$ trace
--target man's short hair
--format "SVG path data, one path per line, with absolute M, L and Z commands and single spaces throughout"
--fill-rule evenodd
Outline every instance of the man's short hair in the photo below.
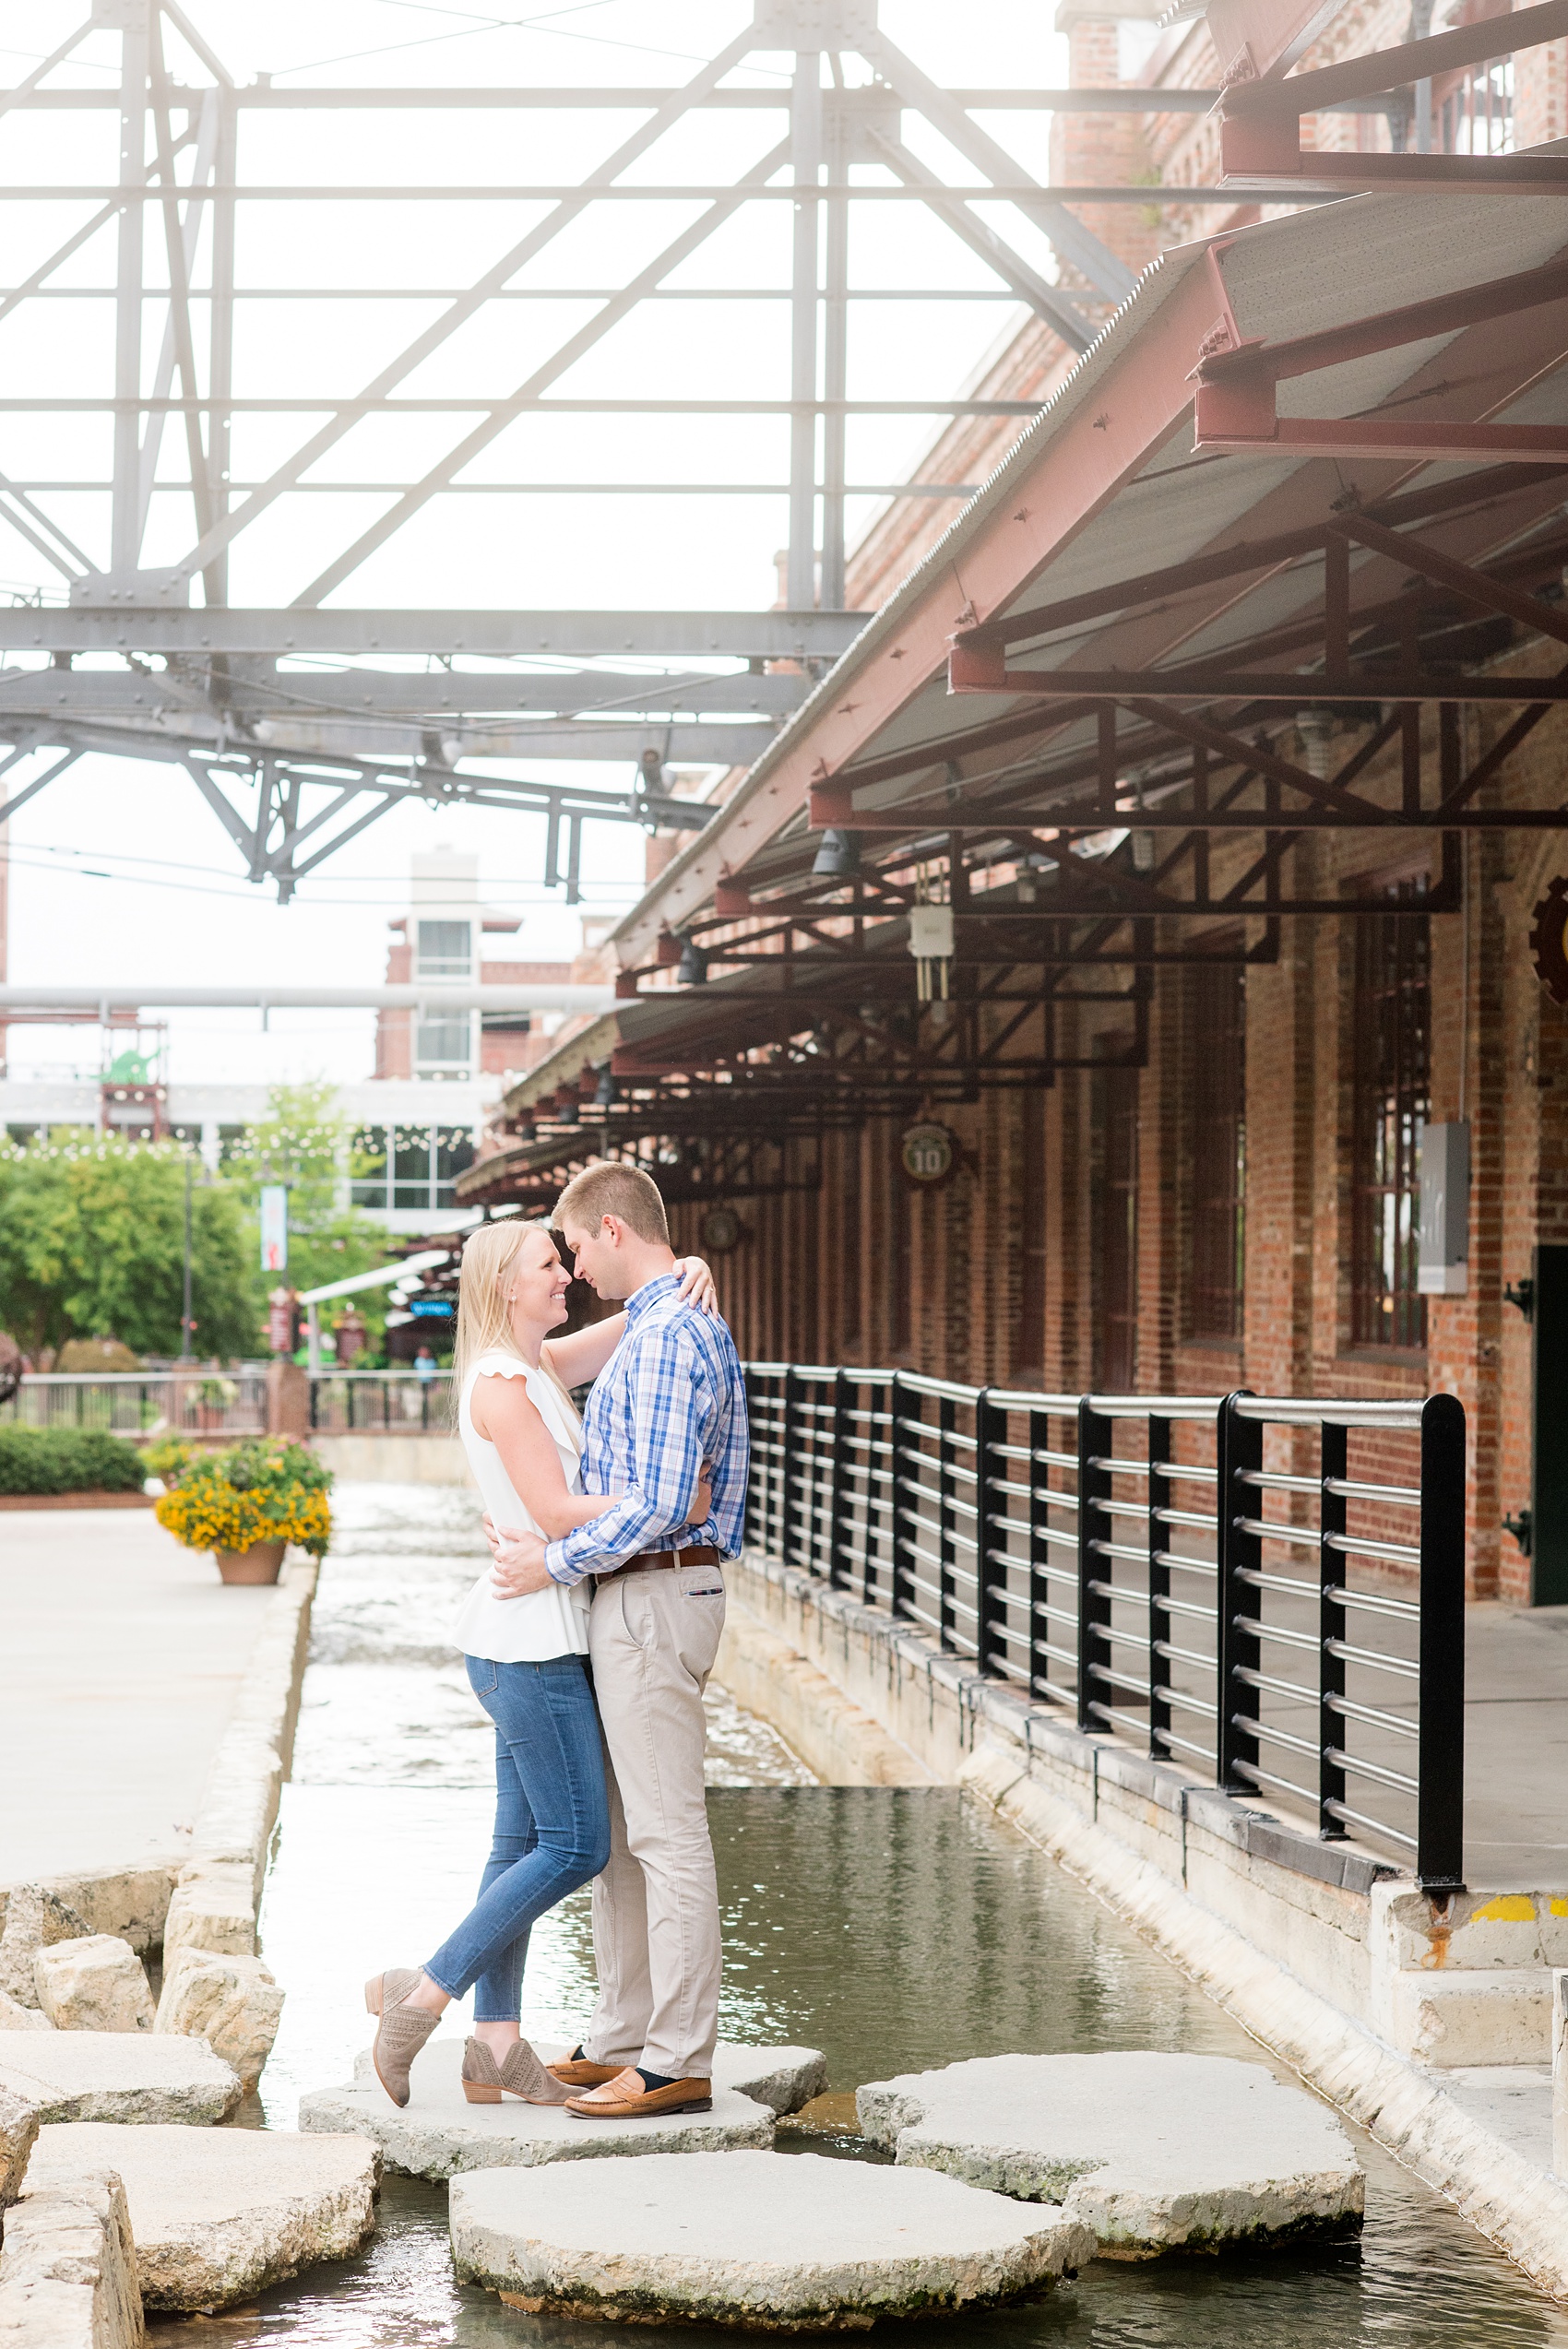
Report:
M 670 1234 L 664 1202 L 652 1178 L 636 1167 L 607 1161 L 591 1167 L 566 1185 L 557 1203 L 552 1218 L 554 1228 L 564 1231 L 567 1218 L 595 1233 L 603 1216 L 614 1216 L 639 1238 L 650 1243 L 670 1245 Z

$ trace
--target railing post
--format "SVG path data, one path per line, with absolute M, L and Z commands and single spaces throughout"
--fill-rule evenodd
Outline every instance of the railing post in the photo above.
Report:
M 759 1445 L 757 1434 L 756 1376 L 750 1362 L 742 1364 L 742 1376 L 751 1437 L 748 1465 L 749 1470 L 744 1500 L 742 1536 L 742 1550 L 757 1548 L 757 1517 L 756 1498 L 759 1471 Z
M 834 1389 L 828 1558 L 828 1580 L 833 1588 L 848 1588 L 850 1572 L 849 1517 L 850 1484 L 849 1396 L 849 1380 L 841 1366 L 834 1371 Z
M 910 1608 L 911 1595 L 909 1572 L 906 1560 L 909 1538 L 904 1530 L 904 1514 L 908 1493 L 909 1448 L 903 1423 L 901 1381 L 896 1370 L 890 1382 L 891 1460 L 892 1475 L 891 1494 L 890 1609 L 895 1618 L 908 1618 Z
M 1028 1687 L 1031 1702 L 1039 1694 L 1037 1681 L 1050 1684 L 1049 1656 L 1041 1656 L 1037 1676 L 1037 1643 L 1050 1640 L 1050 1618 L 1041 1613 L 1051 1603 L 1051 1582 L 1046 1571 L 1050 1561 L 1051 1544 L 1046 1538 L 1049 1518 L 1045 1496 L 1050 1481 L 1050 1465 L 1035 1461 L 1035 1453 L 1051 1450 L 1049 1414 L 1032 1409 L 1028 1416 L 1028 1445 L 1029 1455 L 1026 1470 L 1029 1492 L 1028 1524 Z
M 981 1671 L 993 1676 L 1002 1675 L 1007 1663 L 1005 1596 L 1009 1568 L 1004 1559 L 991 1555 L 998 1538 L 998 1520 L 1006 1517 L 1005 1504 L 998 1508 L 992 1486 L 1004 1468 L 996 1448 L 1004 1439 L 1004 1415 L 992 1401 L 991 1388 L 981 1388 L 975 1404 L 976 1463 L 976 1493 L 977 1661 Z
M 1464 1889 L 1463 1817 L 1464 1767 L 1466 1426 L 1464 1407 L 1454 1395 L 1431 1395 L 1422 1407 L 1420 1433 L 1420 1696 L 1416 1878 L 1423 1890 L 1443 1895 Z
M 1111 1495 L 1111 1472 L 1089 1465 L 1095 1456 L 1113 1456 L 1113 1421 L 1093 1411 L 1091 1397 L 1080 1398 L 1078 1412 L 1077 1613 L 1078 1619 L 1077 1725 L 1081 1731 L 1094 1729 L 1095 1670 L 1104 1643 L 1099 1635 L 1111 1619 L 1109 1598 L 1090 1586 L 1106 1578 L 1110 1567 L 1095 1551 L 1094 1543 L 1110 1538 L 1111 1519 L 1096 1504 Z
M 1325 1420 L 1321 1429 L 1319 1670 L 1319 1835 L 1322 1840 L 1344 1840 L 1348 1832 L 1331 1806 L 1344 1804 L 1346 1790 L 1344 1768 L 1329 1759 L 1331 1750 L 1343 1748 L 1344 1722 L 1331 1701 L 1345 1694 L 1345 1660 L 1336 1651 L 1343 1643 L 1346 1631 L 1345 1615 L 1335 1596 L 1346 1584 L 1346 1555 L 1329 1537 L 1346 1534 L 1347 1504 L 1344 1494 L 1330 1492 L 1330 1484 L 1348 1476 L 1348 1428 Z
M 1236 1520 L 1243 1514 L 1253 1515 L 1261 1509 L 1261 1493 L 1238 1480 L 1247 1471 L 1262 1467 L 1263 1430 L 1261 1422 L 1241 1418 L 1234 1406 L 1243 1391 L 1237 1391 L 1220 1405 L 1217 1440 L 1218 1572 L 1217 1576 L 1217 1784 L 1228 1793 L 1256 1795 L 1256 1785 L 1238 1769 L 1238 1763 L 1257 1763 L 1257 1739 L 1236 1726 L 1235 1710 L 1244 1702 L 1249 1715 L 1254 1709 L 1256 1693 L 1239 1675 L 1258 1668 L 1259 1643 L 1254 1634 L 1237 1626 L 1242 1608 L 1251 1615 L 1249 1585 L 1239 1578 L 1244 1572 L 1259 1570 L 1262 1540 L 1239 1530 Z
M 1164 1561 L 1170 1532 L 1157 1513 L 1170 1505 L 1170 1479 L 1157 1470 L 1156 1464 L 1170 1458 L 1172 1423 L 1166 1418 L 1151 1417 L 1147 1422 L 1148 1581 L 1149 1598 L 1147 1667 L 1149 1701 L 1149 1754 L 1158 1759 L 1168 1752 L 1164 1734 L 1170 1726 L 1170 1702 L 1156 1691 L 1169 1685 L 1170 1662 L 1158 1653 L 1162 1643 L 1170 1642 L 1170 1617 L 1156 1602 L 1170 1596 L 1170 1570 Z
M 799 1381 L 793 1364 L 785 1368 L 783 1395 L 780 1489 L 780 1534 L 779 1555 L 787 1565 L 804 1564 L 809 1570 L 809 1557 L 802 1561 L 792 1555 L 791 1546 L 798 1521 L 798 1510 L 792 1489 L 792 1470 L 798 1451 L 800 1428 Z
M 956 1548 L 953 1501 L 956 1485 L 953 1474 L 953 1439 L 956 1424 L 956 1403 L 950 1395 L 938 1396 L 937 1436 L 938 1542 L 938 1618 L 941 1643 L 948 1648 L 956 1644 Z

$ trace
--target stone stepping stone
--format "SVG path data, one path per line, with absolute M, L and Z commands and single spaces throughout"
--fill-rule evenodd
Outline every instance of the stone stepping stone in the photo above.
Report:
M 0 2031 L 0 2082 L 40 2102 L 44 2122 L 213 2125 L 227 2118 L 242 2101 L 242 2082 L 230 2066 L 198 2041 L 180 2036 L 111 2031 Z
M 494 2170 L 455 2178 L 450 2190 L 450 2229 L 457 2275 L 500 2291 L 508 2304 L 530 2313 L 635 2321 L 707 2322 L 788 2329 L 863 2328 L 880 2319 L 984 2307 L 1040 2290 L 1094 2254 L 1092 2232 L 1059 2209 L 1030 2207 L 926 2172 L 817 2156 L 747 2152 L 596 2160 L 586 2168 L 526 2177 Z
M 815 2050 L 788 2047 L 743 2049 L 721 2043 L 716 2054 L 714 2106 L 710 2112 L 591 2123 L 557 2107 L 532 2106 L 506 2097 L 499 2106 L 469 2106 L 461 2094 L 462 2042 L 452 2035 L 428 2041 L 410 2070 L 410 2105 L 399 2111 L 375 2079 L 368 2049 L 356 2058 L 354 2080 L 346 2087 L 306 2093 L 299 2103 L 301 2130 L 355 2131 L 373 2140 L 389 2170 L 439 2181 L 464 2171 L 617 2155 L 772 2147 L 776 2112 L 793 2110 L 815 2093 L 826 2077 L 826 2059 Z M 535 2039 L 541 2059 L 551 2061 L 570 2052 L 564 2043 Z
M 233 2306 L 315 2264 L 353 2257 L 374 2230 L 379 2165 L 374 2149 L 361 2137 L 310 2136 L 242 2129 L 198 2131 L 181 2126 L 77 2124 L 43 2128 L 28 2166 L 28 2191 L 68 2188 L 81 2174 L 112 2170 L 121 2177 L 127 2200 L 140 2288 L 148 2307 L 200 2313 Z
M 861 2132 L 904 2165 L 932 2169 L 1020 2200 L 1059 2202 L 1092 2228 L 1103 2254 L 1127 2257 L 1337 2234 L 1360 2224 L 1365 2180 L 1348 2136 L 1331 2112 L 1305 2092 L 1281 2084 L 1265 2068 L 1229 2058 L 1154 2051 L 985 2058 L 861 2086 L 856 2104 Z

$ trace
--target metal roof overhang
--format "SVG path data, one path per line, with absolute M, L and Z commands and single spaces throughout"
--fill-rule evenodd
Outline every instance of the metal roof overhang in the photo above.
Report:
M 612 936 L 626 991 L 673 959 L 672 932 L 694 938 L 725 974 L 703 987 L 646 991 L 613 1014 L 612 1065 L 664 1099 L 682 1071 L 711 1117 L 760 1050 L 772 1060 L 745 1081 L 754 1100 L 889 1103 L 903 1092 L 1050 1076 L 1052 1008 L 1065 999 L 1132 1006 L 1078 1015 L 1075 1057 L 1137 1056 L 1152 972 L 1166 961 L 1270 958 L 1290 913 L 1362 910 L 1355 896 L 1290 895 L 1281 863 L 1294 839 L 1325 827 L 1426 843 L 1437 865 L 1429 909 L 1456 904 L 1456 838 L 1467 827 L 1564 827 L 1568 818 L 1498 788 L 1505 756 L 1568 692 L 1568 670 L 1539 648 L 1568 637 L 1561 579 L 1568 552 L 1568 195 L 1360 196 L 1168 254 L 1155 265 L 1004 464 L 784 729 L 705 832 L 679 854 Z M 956 910 L 953 1003 L 916 1014 L 906 924 L 923 860 Z M 1503 704 L 1506 724 L 1467 775 L 1455 713 L 1464 701 Z M 857 877 L 812 876 L 824 825 L 854 836 Z M 1422 753 L 1422 705 L 1437 704 L 1436 760 Z

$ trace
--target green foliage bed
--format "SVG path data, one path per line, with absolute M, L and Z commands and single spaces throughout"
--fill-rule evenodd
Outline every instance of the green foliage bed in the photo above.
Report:
M 39 1429 L 18 1425 L 0 1425 L 0 1495 L 46 1495 L 84 1490 L 140 1491 L 147 1473 L 139 1450 L 131 1443 L 106 1432 L 74 1429 Z

